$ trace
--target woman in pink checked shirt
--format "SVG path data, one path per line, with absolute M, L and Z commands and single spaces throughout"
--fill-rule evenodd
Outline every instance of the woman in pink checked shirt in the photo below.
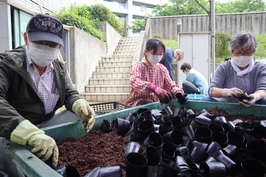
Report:
M 167 103 L 175 97 L 172 96 L 178 93 L 184 94 L 184 92 L 181 88 L 174 83 L 170 77 L 168 71 L 163 65 L 158 62 L 163 58 L 165 51 L 165 45 L 158 38 L 152 38 L 147 41 L 146 46 L 144 52 L 144 58 L 140 61 L 137 62 L 132 66 L 130 76 L 130 82 L 131 86 L 130 97 L 126 102 L 126 105 L 131 106 L 136 106 L 159 101 L 162 103 Z

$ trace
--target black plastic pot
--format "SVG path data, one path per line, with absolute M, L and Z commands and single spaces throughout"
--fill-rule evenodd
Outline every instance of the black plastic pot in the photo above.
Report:
M 129 130 L 131 125 L 130 121 L 120 118 L 115 118 L 112 122 L 112 126 L 114 130 L 116 130 L 118 135 L 125 136 L 125 135 Z
M 126 176 L 129 177 L 139 177 L 143 176 L 144 172 L 145 172 L 145 168 L 147 165 L 148 161 L 146 157 L 143 154 L 139 153 L 132 152 L 132 153 L 127 154 L 125 158 L 126 160 Z
M 122 177 L 122 170 L 120 166 L 111 166 L 109 167 L 98 167 L 94 169 L 89 173 L 84 176 L 85 177 Z M 74 175 L 73 177 L 75 177 Z
M 159 151 L 159 150 L 152 146 L 148 146 L 143 152 L 142 154 L 146 157 L 148 161 L 148 165 L 156 166 L 160 164 L 162 160 L 162 157 Z
M 160 134 L 156 132 L 151 132 L 153 133 L 150 133 L 148 137 L 146 137 L 143 143 L 146 147 L 150 146 L 154 146 L 155 147 L 158 149 L 160 149 L 163 143 L 163 140 L 161 134 Z
M 107 133 L 112 131 L 112 127 L 111 123 L 107 120 L 103 120 L 102 124 L 100 125 L 99 130 L 104 133 Z
M 137 142 L 130 142 L 126 145 L 124 153 L 124 156 L 128 155 L 128 154 L 133 152 L 137 153 L 141 152 L 141 145 Z
M 226 175 L 226 168 L 224 164 L 220 162 L 216 162 L 214 161 L 212 162 L 204 162 L 200 164 L 200 171 L 202 175 L 202 176 L 207 177 L 225 177 Z
M 146 168 L 145 177 L 164 177 L 164 172 L 165 168 L 160 166 L 149 166 L 149 164 Z
M 265 164 L 264 164 L 260 161 L 255 159 L 249 158 L 251 159 L 246 159 L 241 162 L 241 166 L 244 172 L 245 177 L 263 177 L 266 172 L 266 168 Z

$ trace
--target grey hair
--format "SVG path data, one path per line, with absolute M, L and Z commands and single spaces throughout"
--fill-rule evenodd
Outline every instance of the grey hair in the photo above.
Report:
M 183 59 L 184 56 L 184 52 L 180 49 L 176 49 L 175 52 L 179 53 L 179 58 L 182 59 Z
M 235 35 L 232 40 L 228 48 L 232 53 L 234 49 L 235 50 L 242 50 L 240 49 L 247 50 L 252 50 L 250 51 L 255 52 L 257 48 L 258 45 L 256 40 L 253 34 L 249 32 L 240 32 L 236 34 Z

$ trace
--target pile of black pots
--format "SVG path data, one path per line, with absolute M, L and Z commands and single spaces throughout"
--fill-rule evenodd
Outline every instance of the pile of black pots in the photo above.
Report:
M 114 119 L 111 123 L 106 120 L 104 120 L 100 128 L 101 131 L 108 132 L 115 129 L 119 135 L 128 136 L 131 141 L 125 148 L 126 173 L 127 177 L 217 177 L 236 176 L 241 174 L 247 177 L 263 177 L 266 172 L 266 142 L 262 139 L 266 138 L 266 120 L 254 121 L 242 121 L 241 118 L 233 121 L 227 121 L 223 115 L 211 115 L 208 111 L 204 110 L 196 114 L 193 110 L 182 107 L 174 110 L 168 106 L 161 110 L 149 110 L 145 108 L 141 108 L 137 111 L 128 115 L 126 119 L 118 118 Z

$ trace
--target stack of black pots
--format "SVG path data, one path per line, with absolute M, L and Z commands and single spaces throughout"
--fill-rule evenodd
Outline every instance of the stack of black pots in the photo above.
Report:
M 211 115 L 208 111 L 204 110 L 197 114 L 191 109 L 180 108 L 172 109 L 167 105 L 163 110 L 149 110 L 145 108 L 141 108 L 137 111 L 128 115 L 125 119 L 117 118 L 112 121 L 112 125 L 108 125 L 107 120 L 102 123 L 100 130 L 107 132 L 115 129 L 119 135 L 128 136 L 131 141 L 125 148 L 126 173 L 127 177 L 217 177 L 236 176 L 240 174 L 246 177 L 263 177 L 266 172 L 266 120 L 254 121 L 242 121 L 241 118 L 233 121 L 227 121 L 225 116 L 219 115 Z

